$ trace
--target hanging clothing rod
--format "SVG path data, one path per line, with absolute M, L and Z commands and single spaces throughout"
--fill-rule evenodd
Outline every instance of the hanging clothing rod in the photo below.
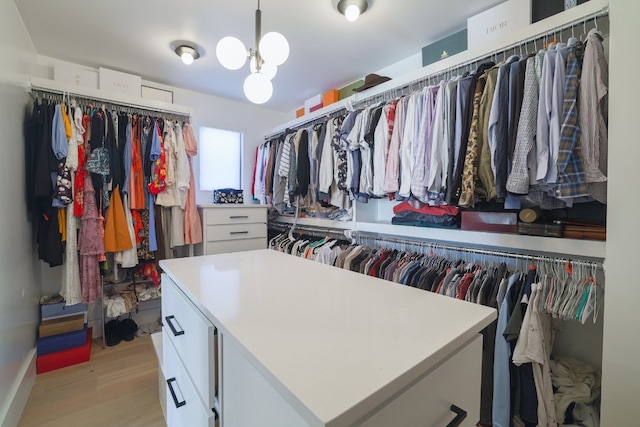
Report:
M 304 123 L 287 128 L 274 133 L 269 134 L 264 137 L 265 141 L 267 140 L 271 140 L 278 137 L 298 130 L 302 128 L 306 128 L 321 123 L 323 123 L 334 118 L 345 115 L 348 111 L 344 106 L 327 114 Z
M 268 224 L 268 228 L 277 229 L 283 231 L 288 231 L 292 229 L 296 232 L 301 231 L 314 235 L 318 236 L 329 235 L 339 236 L 344 238 L 348 237 L 345 232 L 347 230 L 338 229 L 334 229 L 323 227 L 306 226 L 302 225 L 297 225 L 285 223 L 275 223 L 273 222 Z
M 587 14 L 582 17 L 544 31 L 525 39 L 508 45 L 495 51 L 484 54 L 411 81 L 402 85 L 368 97 L 352 100 L 349 106 L 339 108 L 328 113 L 327 115 L 294 125 L 289 128 L 265 135 L 265 141 L 281 135 L 318 123 L 322 122 L 334 117 L 345 114 L 352 109 L 361 108 L 367 105 L 383 101 L 390 101 L 430 83 L 435 83 L 442 77 L 501 55 L 506 56 L 508 52 L 531 43 L 535 43 L 548 37 L 581 25 L 585 31 L 587 22 L 593 20 L 597 28 L 597 19 L 609 15 L 609 7 L 607 6 L 598 11 Z
M 599 270 L 603 270 L 603 262 L 598 260 L 571 259 L 555 256 L 532 255 L 489 249 L 484 249 L 472 247 L 452 245 L 423 240 L 414 240 L 385 236 L 376 234 L 357 231 L 353 231 L 352 235 L 355 237 L 356 241 L 369 240 L 400 244 L 410 246 L 425 247 L 437 250 L 441 250 L 466 253 L 489 256 L 504 257 L 519 260 L 523 260 L 531 262 L 538 261 L 538 262 L 553 261 L 567 262 L 593 267 Z
M 76 95 L 72 93 L 61 92 L 45 89 L 32 89 L 32 94 L 49 100 L 62 101 L 67 97 L 76 100 L 80 106 L 89 106 L 91 103 L 93 107 L 99 107 L 103 105 L 108 109 L 126 113 L 153 116 L 161 116 L 164 118 L 170 118 L 179 121 L 184 121 L 189 122 L 190 116 L 186 114 L 172 111 L 147 107 L 136 106 L 129 104 L 116 102 L 108 100 L 102 100 L 92 97 L 88 97 L 81 95 Z
M 121 107 L 134 109 L 145 113 L 143 114 L 158 113 L 172 115 L 184 118 L 190 118 L 190 113 L 177 109 L 173 109 L 159 106 L 149 105 L 143 105 L 135 102 L 116 99 L 106 94 L 102 96 L 95 94 L 86 95 L 72 90 L 69 91 L 54 87 L 58 82 L 53 82 L 52 87 L 47 87 L 47 84 L 41 79 L 32 79 L 29 89 L 34 94 L 48 94 L 58 96 L 68 96 L 80 100 L 84 100 L 96 104 L 107 104 L 116 107 Z M 39 81 L 43 81 L 43 84 L 38 84 Z M 167 105 L 172 104 L 160 103 Z M 186 109 L 184 106 L 182 109 Z

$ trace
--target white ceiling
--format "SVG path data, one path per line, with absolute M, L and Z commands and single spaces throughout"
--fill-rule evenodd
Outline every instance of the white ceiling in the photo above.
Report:
M 225 70 L 215 58 L 215 48 L 219 39 L 230 34 L 240 38 L 249 49 L 254 47 L 254 14 L 258 0 L 121 0 L 97 1 L 59 0 L 53 1 L 31 0 L 15 0 L 39 54 L 96 68 L 100 66 L 140 75 L 144 79 L 246 102 L 242 88 L 243 81 L 249 72 L 248 67 L 235 71 Z M 262 32 L 279 31 L 289 40 L 291 51 L 288 61 L 280 67 L 274 81 L 274 96 L 265 106 L 288 112 L 302 105 L 305 99 L 334 87 L 340 87 L 375 71 L 420 52 L 422 47 L 465 27 L 466 18 L 501 2 L 496 0 L 369 0 L 369 10 L 353 23 L 348 23 L 335 7 L 337 0 L 261 0 Z M 203 56 L 189 67 L 183 64 L 171 48 L 180 40 L 193 42 Z

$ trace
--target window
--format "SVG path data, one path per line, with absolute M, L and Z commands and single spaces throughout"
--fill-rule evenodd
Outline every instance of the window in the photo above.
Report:
M 242 189 L 242 169 L 243 147 L 243 137 L 242 133 L 231 131 L 205 127 L 200 127 L 199 151 L 198 155 L 199 159 L 199 172 L 200 190 L 208 191 L 225 188 Z

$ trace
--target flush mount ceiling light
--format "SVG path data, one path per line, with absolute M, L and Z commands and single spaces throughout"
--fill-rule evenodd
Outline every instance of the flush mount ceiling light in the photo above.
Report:
M 182 58 L 181 59 L 186 65 L 190 65 L 194 60 L 199 58 L 200 56 L 199 52 L 194 48 L 190 46 L 185 45 L 181 45 L 175 48 L 175 53 Z
M 345 16 L 348 21 L 352 22 L 358 19 L 359 16 L 367 10 L 368 6 L 368 0 L 340 0 L 337 5 L 338 11 Z
M 247 49 L 240 39 L 229 36 L 222 38 L 216 46 L 216 55 L 221 65 L 230 70 L 236 70 L 242 68 L 249 57 L 251 75 L 246 78 L 243 86 L 245 94 L 250 101 L 257 104 L 261 104 L 269 100 L 274 90 L 271 81 L 276 75 L 278 66 L 283 64 L 287 60 L 290 50 L 289 45 L 285 37 L 277 32 L 269 32 L 261 36 L 261 18 L 260 1 L 258 1 L 258 7 L 255 13 L 255 50 Z

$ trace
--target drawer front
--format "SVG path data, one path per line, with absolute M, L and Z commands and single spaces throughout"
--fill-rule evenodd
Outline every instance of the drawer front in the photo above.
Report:
M 227 207 L 223 208 L 203 208 L 204 226 L 211 225 L 245 223 L 266 223 L 266 208 L 258 208 L 234 207 L 232 208 Z
M 173 427 L 184 427 L 207 426 L 214 427 L 216 420 L 216 413 L 208 408 L 204 407 L 198 396 L 198 394 L 179 357 L 173 346 L 169 341 L 170 332 L 165 329 L 163 332 L 163 371 L 165 378 L 165 382 L 167 417 L 167 425 Z
M 166 331 L 167 341 L 173 345 L 189 376 L 198 392 L 203 404 L 208 407 L 214 407 L 217 380 L 216 375 L 217 354 L 216 349 L 217 332 L 215 328 L 176 286 L 168 276 L 163 275 L 162 281 L 163 287 L 162 309 L 163 331 Z
M 267 248 L 267 241 L 266 237 L 261 237 L 261 238 L 235 240 L 212 242 L 206 242 L 195 246 L 194 251 L 195 255 L 209 255 L 243 251 L 261 249 Z
M 266 237 L 267 235 L 267 229 L 266 224 L 260 223 L 254 223 L 250 224 L 217 225 L 210 225 L 205 228 L 205 241 L 210 242 L 230 240 L 251 239 L 251 238 Z
M 478 334 L 476 338 L 423 378 L 400 394 L 363 422 L 355 424 L 364 427 L 383 427 L 446 426 L 456 418 L 456 413 L 452 412 L 451 405 L 455 405 L 466 412 L 466 418 L 458 425 L 462 427 L 475 427 L 480 415 L 481 366 L 482 354 L 482 336 Z

